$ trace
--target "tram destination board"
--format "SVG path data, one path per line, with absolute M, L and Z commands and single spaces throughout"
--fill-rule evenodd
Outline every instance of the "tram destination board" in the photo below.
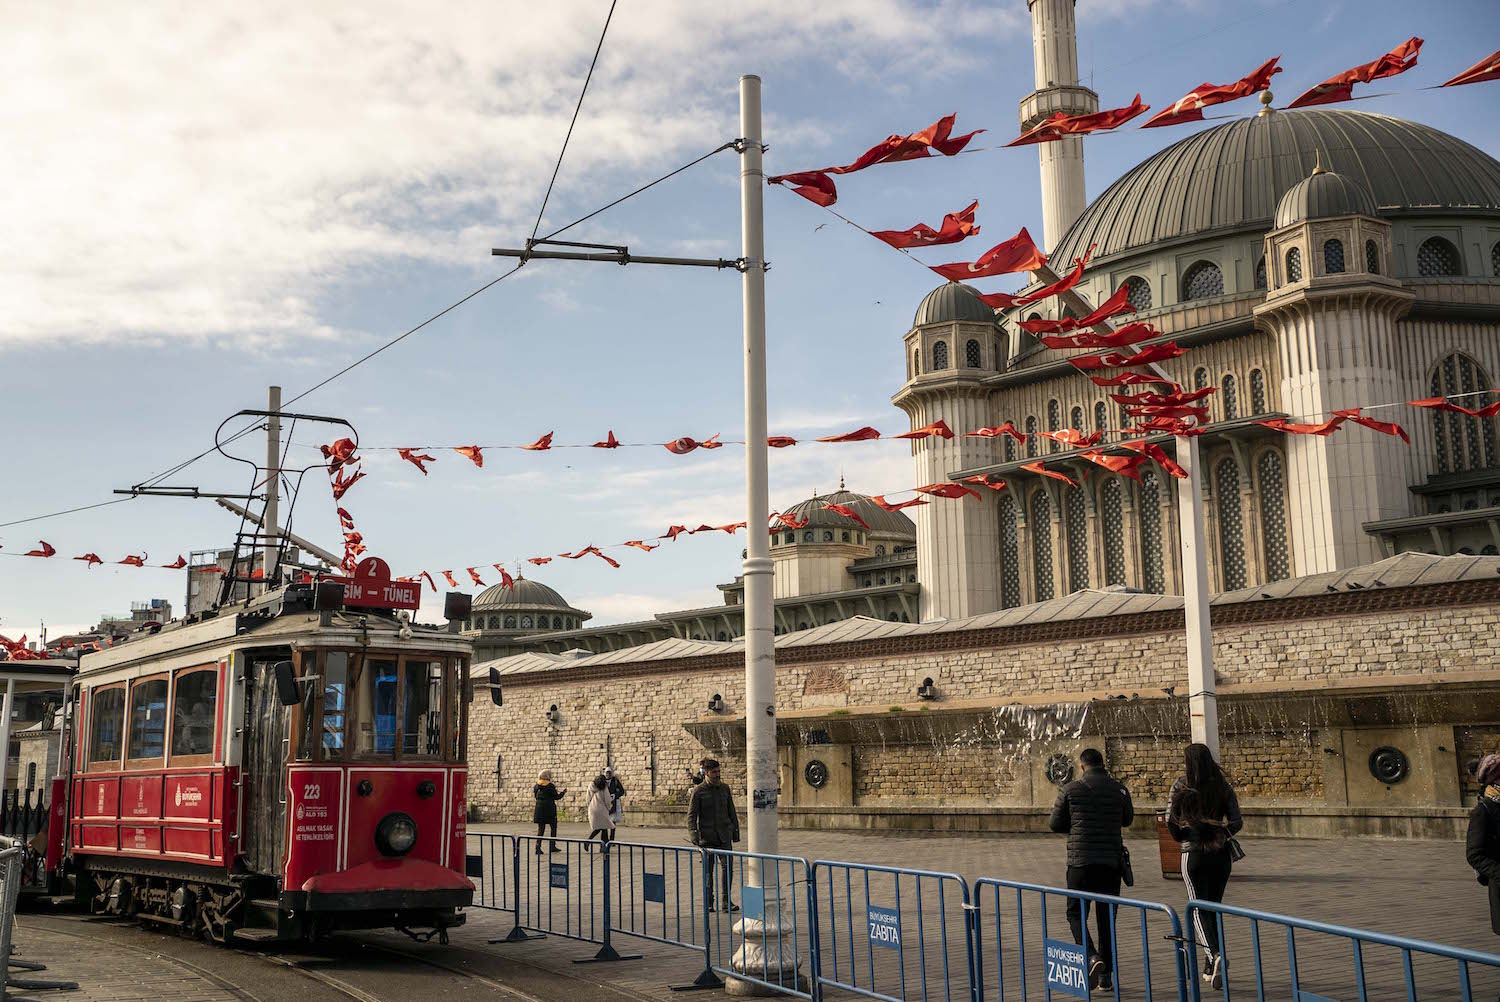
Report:
M 348 607 L 415 610 L 419 607 L 421 582 L 393 581 L 387 564 L 379 558 L 371 557 L 360 561 L 352 575 L 344 580 L 344 604 Z

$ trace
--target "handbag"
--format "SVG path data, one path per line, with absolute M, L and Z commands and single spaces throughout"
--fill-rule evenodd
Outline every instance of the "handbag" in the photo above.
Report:
M 1241 860 L 1245 857 L 1245 852 L 1242 846 L 1236 837 L 1230 836 L 1227 841 L 1231 862 L 1237 862 Z
M 1127 887 L 1133 887 L 1135 882 L 1130 854 L 1128 847 L 1122 844 L 1120 852 L 1120 871 L 1122 883 Z

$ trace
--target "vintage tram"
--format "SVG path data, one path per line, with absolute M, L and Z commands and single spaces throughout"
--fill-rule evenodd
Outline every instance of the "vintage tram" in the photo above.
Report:
M 83 657 L 77 677 L 74 736 L 69 749 L 66 863 L 77 894 L 95 910 L 178 927 L 223 942 L 309 938 L 343 928 L 394 928 L 429 936 L 461 923 L 473 889 L 465 874 L 467 670 L 472 644 L 454 632 L 410 623 L 421 583 L 393 582 L 383 561 L 363 560 L 350 579 L 289 584 L 241 604 Z

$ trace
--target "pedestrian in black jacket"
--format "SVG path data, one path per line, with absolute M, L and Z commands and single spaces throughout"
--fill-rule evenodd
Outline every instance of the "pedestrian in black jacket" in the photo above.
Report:
M 708 849 L 731 850 L 734 842 L 740 840 L 740 827 L 730 788 L 721 781 L 721 767 L 717 760 L 705 759 L 703 763 L 705 778 L 703 783 L 694 789 L 690 802 L 688 817 L 689 836 L 693 844 Z M 732 857 L 724 854 L 713 857 L 718 861 L 722 882 L 722 894 L 719 905 L 723 911 L 731 912 L 740 910 L 731 900 L 730 890 L 731 884 Z M 714 881 L 710 878 L 705 882 L 706 909 L 715 909 Z
M 533 791 L 535 803 L 532 820 L 538 826 L 536 854 L 543 853 L 541 840 L 549 824 L 552 839 L 550 847 L 552 853 L 560 852 L 562 848 L 556 843 L 558 818 L 557 802 L 567 794 L 565 789 L 560 790 L 552 783 L 552 775 L 550 771 L 542 771 Z
M 1185 773 L 1170 788 L 1168 802 L 1168 831 L 1182 846 L 1184 857 L 1183 876 L 1189 898 L 1222 903 L 1232 869 L 1232 858 L 1229 841 L 1243 826 L 1239 805 L 1233 789 L 1207 745 L 1193 742 L 1185 748 Z M 1194 911 L 1195 928 L 1207 955 L 1201 977 L 1215 989 L 1222 988 L 1223 975 L 1217 915 L 1212 912 Z
M 1107 772 L 1101 752 L 1089 747 L 1079 755 L 1084 776 L 1065 785 L 1058 796 L 1049 821 L 1052 832 L 1068 835 L 1066 884 L 1069 889 L 1118 896 L 1121 889 L 1125 845 L 1120 831 L 1133 822 L 1133 806 L 1129 792 Z M 1098 935 L 1096 942 L 1087 944 L 1089 988 L 1113 987 L 1113 944 L 1110 910 L 1105 904 L 1094 907 Z M 1081 898 L 1068 898 L 1067 917 L 1075 942 L 1085 944 L 1085 928 Z
M 1466 860 L 1476 872 L 1480 884 L 1488 887 L 1492 931 L 1500 935 L 1500 755 L 1490 755 L 1481 760 L 1475 774 L 1482 787 L 1480 797 L 1471 812 L 1466 840 Z

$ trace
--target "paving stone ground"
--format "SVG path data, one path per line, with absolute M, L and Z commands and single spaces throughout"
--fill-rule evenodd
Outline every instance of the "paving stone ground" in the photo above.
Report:
M 80 987 L 75 991 L 9 989 L 9 996 L 60 1002 L 216 1002 L 241 998 L 209 974 L 212 969 L 199 966 L 202 962 L 212 963 L 213 955 L 207 952 L 198 962 L 178 960 L 152 948 L 150 939 L 143 935 L 138 943 L 122 944 L 90 933 L 90 928 L 82 924 L 68 933 L 56 931 L 55 923 L 34 921 L 25 913 L 19 915 L 14 935 L 16 959 L 48 965 L 43 972 L 12 971 L 13 978 L 77 982 Z

